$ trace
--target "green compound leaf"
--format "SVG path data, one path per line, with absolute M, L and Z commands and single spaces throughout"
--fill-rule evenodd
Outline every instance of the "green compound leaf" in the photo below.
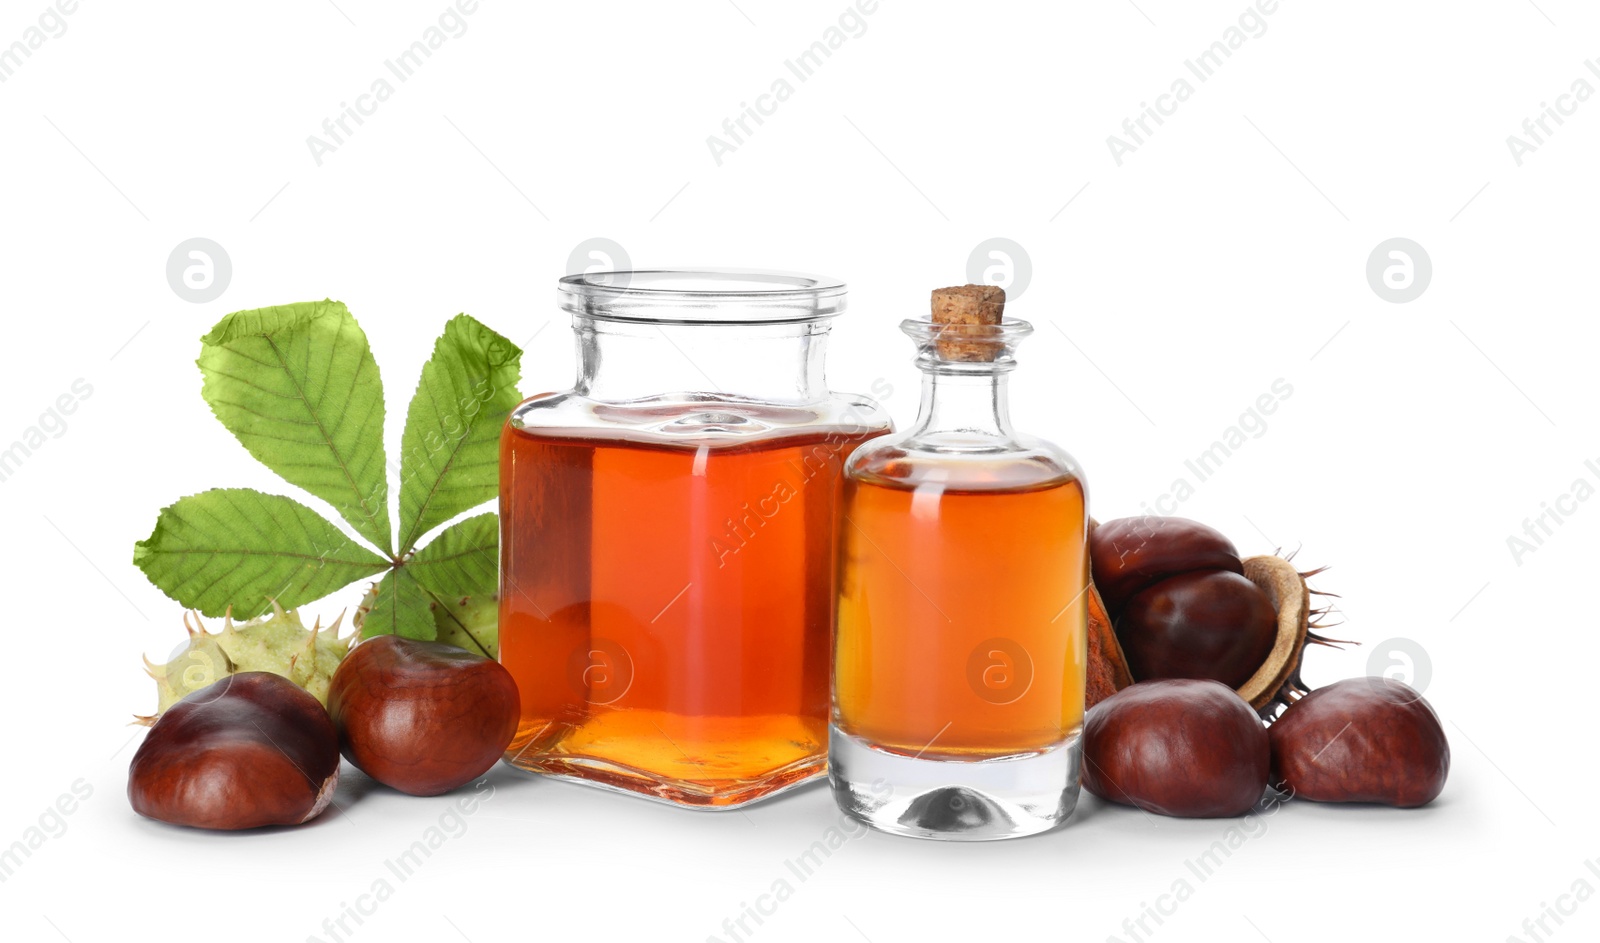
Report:
M 381 377 L 364 333 L 343 303 L 327 300 L 235 312 L 225 317 L 204 338 L 198 363 L 204 375 L 203 395 L 217 417 L 256 458 L 291 483 L 330 503 L 354 529 L 384 551 L 392 551 L 383 433 L 384 405 Z
M 429 607 L 432 599 L 406 566 L 391 570 L 378 585 L 370 609 L 364 613 L 361 628 L 362 637 L 392 634 L 414 639 L 435 640 L 437 630 Z
M 288 609 L 321 598 L 349 583 L 383 571 L 390 563 L 354 540 L 309 507 L 291 499 L 247 489 L 216 489 L 185 497 L 161 511 L 151 536 L 135 545 L 133 561 L 157 587 L 184 606 L 200 610 L 206 616 L 220 616 L 232 605 L 236 618 L 251 618 L 269 609 L 272 598 Z
M 492 595 L 498 586 L 498 558 L 499 524 L 497 513 L 489 512 L 465 519 L 447 528 L 413 556 L 404 566 L 426 590 L 443 600 L 476 595 Z
M 519 392 L 521 349 L 468 315 L 462 314 L 450 320 L 423 369 L 418 388 L 410 404 L 402 439 L 400 496 L 401 554 L 411 550 L 422 536 L 437 525 L 496 496 L 498 487 L 499 435 L 507 415 L 521 400 Z

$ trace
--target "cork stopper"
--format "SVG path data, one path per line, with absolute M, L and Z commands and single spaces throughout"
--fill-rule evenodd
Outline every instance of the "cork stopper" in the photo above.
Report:
M 1004 317 L 1005 291 L 999 286 L 970 284 L 932 290 L 932 323 L 949 328 L 940 332 L 936 345 L 938 355 L 942 360 L 960 362 L 993 362 L 1002 349 L 998 328 Z

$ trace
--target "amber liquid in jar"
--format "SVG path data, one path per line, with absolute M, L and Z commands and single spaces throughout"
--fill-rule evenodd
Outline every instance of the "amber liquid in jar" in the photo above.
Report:
M 843 461 L 856 445 L 884 429 L 816 430 L 757 440 L 624 441 L 529 428 L 508 428 L 501 442 L 502 523 L 501 659 L 520 684 L 523 715 L 506 758 L 521 768 L 583 779 L 684 804 L 714 807 L 741 804 L 818 775 L 826 766 L 832 612 L 837 568 L 837 510 Z
M 886 750 L 927 759 L 987 759 L 1045 751 L 1076 734 L 1083 720 L 1088 567 L 1085 543 L 1085 492 L 1078 478 L 1008 485 L 1002 475 L 987 488 L 944 489 L 936 481 L 904 481 L 892 462 L 880 471 L 864 473 L 846 482 L 844 548 L 838 606 L 835 722 L 842 732 Z

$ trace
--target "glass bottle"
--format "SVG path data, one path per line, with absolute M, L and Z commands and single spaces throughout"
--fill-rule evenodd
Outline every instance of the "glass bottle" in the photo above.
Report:
M 1077 462 L 1058 446 L 1015 431 L 1008 413 L 1007 389 L 1017 343 L 1033 330 L 1027 322 L 1008 319 L 991 326 L 937 325 L 927 320 L 906 320 L 901 327 L 916 343 L 923 378 L 920 414 L 915 427 L 862 444 L 846 465 L 830 753 L 831 781 L 840 808 L 874 828 L 901 835 L 961 840 L 1000 839 L 1042 832 L 1065 823 L 1077 803 L 1086 664 L 1087 511 L 1085 486 Z M 990 359 L 953 359 L 947 346 L 988 346 Z
M 845 308 L 844 283 L 816 277 L 724 271 L 641 271 L 574 275 L 560 280 L 559 299 L 577 334 L 578 376 L 572 391 L 532 397 L 512 412 L 501 438 L 501 660 L 517 679 L 522 697 L 522 722 L 505 758 L 519 768 L 699 808 L 731 808 L 824 775 L 838 503 L 844 459 L 857 444 L 890 428 L 886 414 L 869 398 L 829 392 L 823 371 L 830 320 Z

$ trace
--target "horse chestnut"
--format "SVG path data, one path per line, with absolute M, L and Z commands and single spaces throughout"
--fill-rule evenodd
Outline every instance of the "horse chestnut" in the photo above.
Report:
M 1272 782 L 1298 798 L 1330 802 L 1371 802 L 1405 808 L 1424 805 L 1440 795 L 1447 777 L 1450 757 L 1449 745 L 1437 714 L 1418 692 L 1407 685 L 1389 678 L 1351 678 L 1318 689 L 1295 701 L 1271 727 Z
M 516 731 L 520 710 L 518 690 L 510 673 L 496 661 L 445 644 L 385 635 L 362 641 L 344 660 L 330 682 L 328 705 L 346 759 L 380 782 L 411 795 L 437 795 L 454 789 L 485 773 L 501 755 Z
M 127 792 L 135 812 L 150 818 L 178 825 L 227 830 L 302 823 L 320 814 L 329 804 L 338 781 L 339 763 L 338 739 L 328 715 L 313 696 L 286 678 L 267 672 L 245 672 L 228 676 L 183 698 L 160 716 L 133 757 Z
M 1136 593 L 1169 576 L 1196 570 L 1222 570 L 1243 574 L 1241 559 L 1233 543 L 1215 528 L 1188 519 L 1147 515 L 1112 520 L 1093 527 L 1089 540 L 1093 579 L 1112 617 L 1119 617 L 1124 607 Z
M 1231 817 L 1250 811 L 1263 796 L 1268 780 L 1270 753 L 1267 732 L 1253 709 L 1227 686 L 1210 680 L 1172 679 L 1139 682 L 1104 700 L 1089 711 L 1085 719 L 1083 785 L 1103 799 L 1165 815 L 1187 817 Z
M 1140 679 L 1191 678 L 1215 680 L 1236 689 L 1249 680 L 1271 652 L 1277 633 L 1278 615 L 1266 594 L 1245 576 L 1226 570 L 1203 570 L 1169 577 L 1137 593 L 1129 600 L 1115 630 L 1133 676 Z

